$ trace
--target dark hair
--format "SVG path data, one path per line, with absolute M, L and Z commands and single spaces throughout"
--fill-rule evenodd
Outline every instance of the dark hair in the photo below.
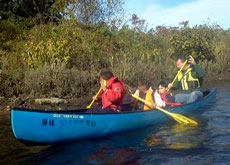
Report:
M 142 79 L 141 78 L 138 82 L 138 86 L 147 86 L 145 87 L 150 88 L 150 86 L 148 82 Z
M 104 80 L 108 80 L 113 77 L 114 77 L 113 73 L 111 71 L 107 70 L 103 70 L 102 72 L 101 70 L 100 77 L 103 78 Z
M 182 56 L 181 56 L 176 59 L 178 60 L 182 60 L 180 61 L 184 62 L 186 61 L 186 57 Z
M 158 88 L 161 84 L 161 86 L 167 88 L 169 86 L 164 82 L 163 81 L 159 83 L 158 86 Z

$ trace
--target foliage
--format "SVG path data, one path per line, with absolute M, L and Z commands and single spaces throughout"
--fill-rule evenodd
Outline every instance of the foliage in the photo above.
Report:
M 52 64 L 50 65 L 46 64 L 41 68 L 38 70 L 28 70 L 25 75 L 24 81 L 25 85 L 24 92 L 29 94 L 29 96 L 34 97 L 34 96 L 39 97 L 61 97 L 59 96 L 70 98 L 74 98 L 88 95 L 90 90 L 90 89 L 86 88 L 91 84 L 95 82 L 97 77 L 97 71 L 87 72 L 89 71 L 80 70 L 74 67 L 72 68 L 67 68 L 65 64 L 66 63 L 55 63 L 57 64 Z
M 22 0 L 1 0 L 0 3 L 0 10 L 1 8 L 0 16 L 0 20 L 5 20 L 13 16 L 18 18 L 16 19 L 25 18 L 35 18 L 41 22 L 53 21 L 57 21 L 58 19 L 62 18 L 61 12 L 63 11 L 66 3 L 65 1 L 57 0 Z
M 38 13 L 34 15 L 34 18 L 27 18 L 20 16 L 15 17 L 13 12 L 9 12 L 6 19 L 0 20 L 0 97 L 12 98 L 17 97 L 46 97 L 55 96 L 68 98 L 73 97 L 79 97 L 93 95 L 98 89 L 98 75 L 101 69 L 105 68 L 109 68 L 114 72 L 116 76 L 120 77 L 129 85 L 136 86 L 139 79 L 145 79 L 150 85 L 154 86 L 163 80 L 167 82 L 171 81 L 176 72 L 175 59 L 179 56 L 185 56 L 192 54 L 205 70 L 210 73 L 223 73 L 230 70 L 230 31 L 222 29 L 216 26 L 210 26 L 204 25 L 193 27 L 189 27 L 187 22 L 183 23 L 184 27 L 172 27 L 158 26 L 157 28 L 148 30 L 148 26 L 145 21 L 133 15 L 129 22 L 122 26 L 112 25 L 110 21 L 120 14 L 117 9 L 109 15 L 104 12 L 99 18 L 96 13 L 105 10 L 112 11 L 112 6 L 121 3 L 121 1 L 81 1 L 55 1 L 46 11 L 55 10 L 61 11 L 62 15 L 65 19 L 59 19 L 58 23 L 54 21 L 48 22 L 35 20 L 42 20 Z M 78 6 L 70 6 L 74 3 L 78 5 L 81 3 L 98 3 L 96 7 L 90 8 L 84 6 L 88 9 L 71 17 L 71 7 L 80 7 Z M 90 19 L 86 19 L 88 11 L 95 12 Z M 110 2 L 115 4 L 107 7 L 102 5 L 106 2 L 107 6 Z M 63 11 L 63 5 L 67 7 Z
M 177 30 L 175 30 L 170 38 L 170 41 L 175 50 L 175 55 L 178 56 L 184 56 L 193 55 L 196 59 L 201 60 L 207 59 L 208 60 L 212 60 L 214 59 L 213 48 L 213 43 L 212 43 L 215 36 L 215 34 L 213 30 L 205 27 L 200 26 L 202 27 L 197 27 L 191 28 L 187 27 Z
M 74 17 L 80 22 L 86 24 L 97 24 L 104 23 L 108 25 L 113 25 L 120 22 L 123 14 L 123 10 L 122 6 L 124 2 L 121 0 L 75 0 L 68 5 L 69 7 L 68 9 L 74 13 L 73 16 Z

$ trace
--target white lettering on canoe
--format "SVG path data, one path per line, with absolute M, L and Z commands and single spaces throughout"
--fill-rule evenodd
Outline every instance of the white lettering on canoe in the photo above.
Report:
M 84 116 L 82 115 L 71 115 L 67 114 L 69 115 L 65 114 L 64 115 L 58 114 L 53 114 L 53 117 L 56 118 L 62 118 L 60 117 L 67 118 L 77 118 L 84 119 Z
M 53 117 L 56 118 L 60 118 L 62 116 L 59 114 L 53 114 Z

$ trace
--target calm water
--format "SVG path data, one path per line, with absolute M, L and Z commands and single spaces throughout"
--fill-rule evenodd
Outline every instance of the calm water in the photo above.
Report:
M 84 141 L 77 141 L 72 143 L 46 146 L 26 146 L 15 139 L 11 131 L 9 114 L 2 114 L 0 117 L 0 164 L 65 164 L 219 164 L 229 164 L 230 160 L 230 82 L 219 82 L 215 85 L 217 88 L 217 96 L 216 103 L 210 105 L 204 109 L 202 114 L 193 116 L 200 124 L 199 127 L 191 127 L 178 125 L 176 122 L 168 123 L 154 127 L 149 127 L 144 129 L 127 132 L 96 139 Z

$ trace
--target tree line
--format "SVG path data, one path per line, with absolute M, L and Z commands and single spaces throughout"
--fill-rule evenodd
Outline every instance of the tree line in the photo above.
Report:
M 1 70 L 0 77 L 0 98 L 16 100 L 14 104 L 18 104 L 22 98 L 47 97 L 54 96 L 70 98 L 75 97 L 89 96 L 97 91 L 98 85 L 98 75 L 101 69 L 105 68 L 109 68 L 118 76 L 125 80 L 126 83 L 135 86 L 140 78 L 145 79 L 152 84 L 157 84 L 160 80 L 170 81 L 176 73 L 175 60 L 178 56 L 186 56 L 192 54 L 195 58 L 208 73 L 217 74 L 224 73 L 229 71 L 230 51 L 230 30 L 225 30 L 215 24 L 210 25 L 206 24 L 190 27 L 188 21 L 182 22 L 176 27 L 159 26 L 155 28 L 149 27 L 146 21 L 133 14 L 130 19 L 126 17 L 122 6 L 124 2 L 120 0 L 47 0 L 41 1 L 37 0 L 0 0 L 0 66 Z

